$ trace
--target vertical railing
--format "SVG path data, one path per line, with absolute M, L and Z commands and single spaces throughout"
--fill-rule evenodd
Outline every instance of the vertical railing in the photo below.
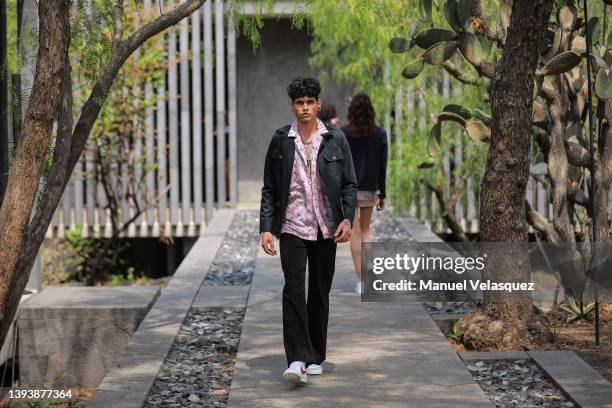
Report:
M 224 42 L 224 26 L 223 24 L 224 12 L 223 0 L 215 0 L 215 48 L 216 52 L 215 57 L 216 91 L 216 144 L 217 160 L 216 164 L 217 184 L 217 202 L 220 207 L 224 206 L 226 200 L 225 179 L 225 79 Z
M 211 219 L 213 211 L 214 199 L 214 157 L 213 150 L 214 146 L 213 135 L 213 102 L 213 88 L 214 84 L 213 77 L 213 62 L 212 9 L 211 1 L 207 1 L 204 5 L 204 57 L 205 65 L 204 69 L 205 87 L 205 149 L 205 196 L 206 206 L 205 213 L 207 222 Z
M 228 74 L 227 80 L 228 88 L 228 111 L 229 133 L 229 170 L 230 174 L 229 179 L 229 201 L 230 207 L 235 208 L 237 201 L 237 101 L 236 50 L 236 34 L 233 22 L 230 20 L 228 26 L 227 51 L 227 68 Z
M 142 202 L 149 203 L 157 198 L 157 203 L 147 209 L 124 236 L 194 236 L 201 233 L 216 207 L 230 206 L 235 207 L 237 203 L 237 114 L 236 29 L 224 15 L 225 9 L 223 0 L 206 1 L 202 9 L 165 32 L 158 41 L 162 41 L 168 70 L 155 85 L 150 78 L 144 78 L 134 93 L 143 95 L 144 100 L 156 102 L 145 107 L 142 117 L 134 118 L 137 129 L 142 129 L 142 135 L 135 136 L 134 154 L 143 157 L 143 163 L 136 166 L 137 175 L 144 174 L 145 182 Z M 103 188 L 90 176 L 96 173 L 92 152 L 86 152 L 80 160 L 53 219 L 47 236 L 63 236 L 66 229 L 82 225 L 82 235 L 101 237 L 111 235 L 111 225 Z M 143 7 L 166 12 L 185 0 L 169 0 L 159 3 L 148 0 L 143 0 Z M 121 219 L 126 220 L 135 212 L 126 198 L 121 203 Z M 126 163 L 117 163 L 123 169 Z
M 202 192 L 203 184 L 202 175 L 202 95 L 201 40 L 201 17 L 200 10 L 196 10 L 191 17 L 192 27 L 191 31 L 192 37 L 192 102 L 193 144 L 192 148 L 193 196 L 193 209 L 194 215 L 190 224 L 189 232 L 193 232 L 192 227 L 201 226 L 203 221 L 202 206 L 203 197 Z

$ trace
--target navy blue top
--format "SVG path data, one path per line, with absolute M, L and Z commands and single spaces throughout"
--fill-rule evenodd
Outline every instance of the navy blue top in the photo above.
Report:
M 355 137 L 351 136 L 347 125 L 341 128 L 347 138 L 351 150 L 358 186 L 358 190 L 367 191 L 374 191 L 379 190 L 379 197 L 386 198 L 386 193 L 385 184 L 388 153 L 388 148 L 386 130 L 382 127 L 376 126 L 375 132 L 371 135 L 363 137 Z

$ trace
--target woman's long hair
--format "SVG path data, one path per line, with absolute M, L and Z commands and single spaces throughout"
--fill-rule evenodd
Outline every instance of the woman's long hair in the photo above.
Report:
M 348 108 L 348 113 L 347 118 L 349 122 L 348 127 L 350 135 L 357 137 L 365 137 L 373 135 L 376 127 L 375 122 L 375 112 L 370 97 L 365 92 L 361 92 L 355 95 L 354 95 Z

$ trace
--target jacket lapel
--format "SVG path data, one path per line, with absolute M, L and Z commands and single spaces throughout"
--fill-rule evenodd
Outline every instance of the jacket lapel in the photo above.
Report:
M 282 169 L 282 200 L 286 200 L 289 193 L 291 178 L 293 167 L 295 155 L 295 145 L 294 138 L 284 136 L 281 148 L 283 160 Z

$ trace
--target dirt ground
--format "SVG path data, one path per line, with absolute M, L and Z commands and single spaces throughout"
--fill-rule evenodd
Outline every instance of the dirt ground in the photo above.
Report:
M 582 319 L 569 324 L 566 323 L 567 313 L 561 310 L 555 310 L 548 313 L 547 316 L 553 329 L 557 342 L 556 344 L 551 344 L 547 349 L 556 349 L 571 350 L 575 352 L 593 367 L 599 371 L 608 381 L 612 382 L 612 302 L 608 302 L 600 304 L 600 346 L 595 346 L 594 323 L 594 313 L 589 314 L 588 319 Z

